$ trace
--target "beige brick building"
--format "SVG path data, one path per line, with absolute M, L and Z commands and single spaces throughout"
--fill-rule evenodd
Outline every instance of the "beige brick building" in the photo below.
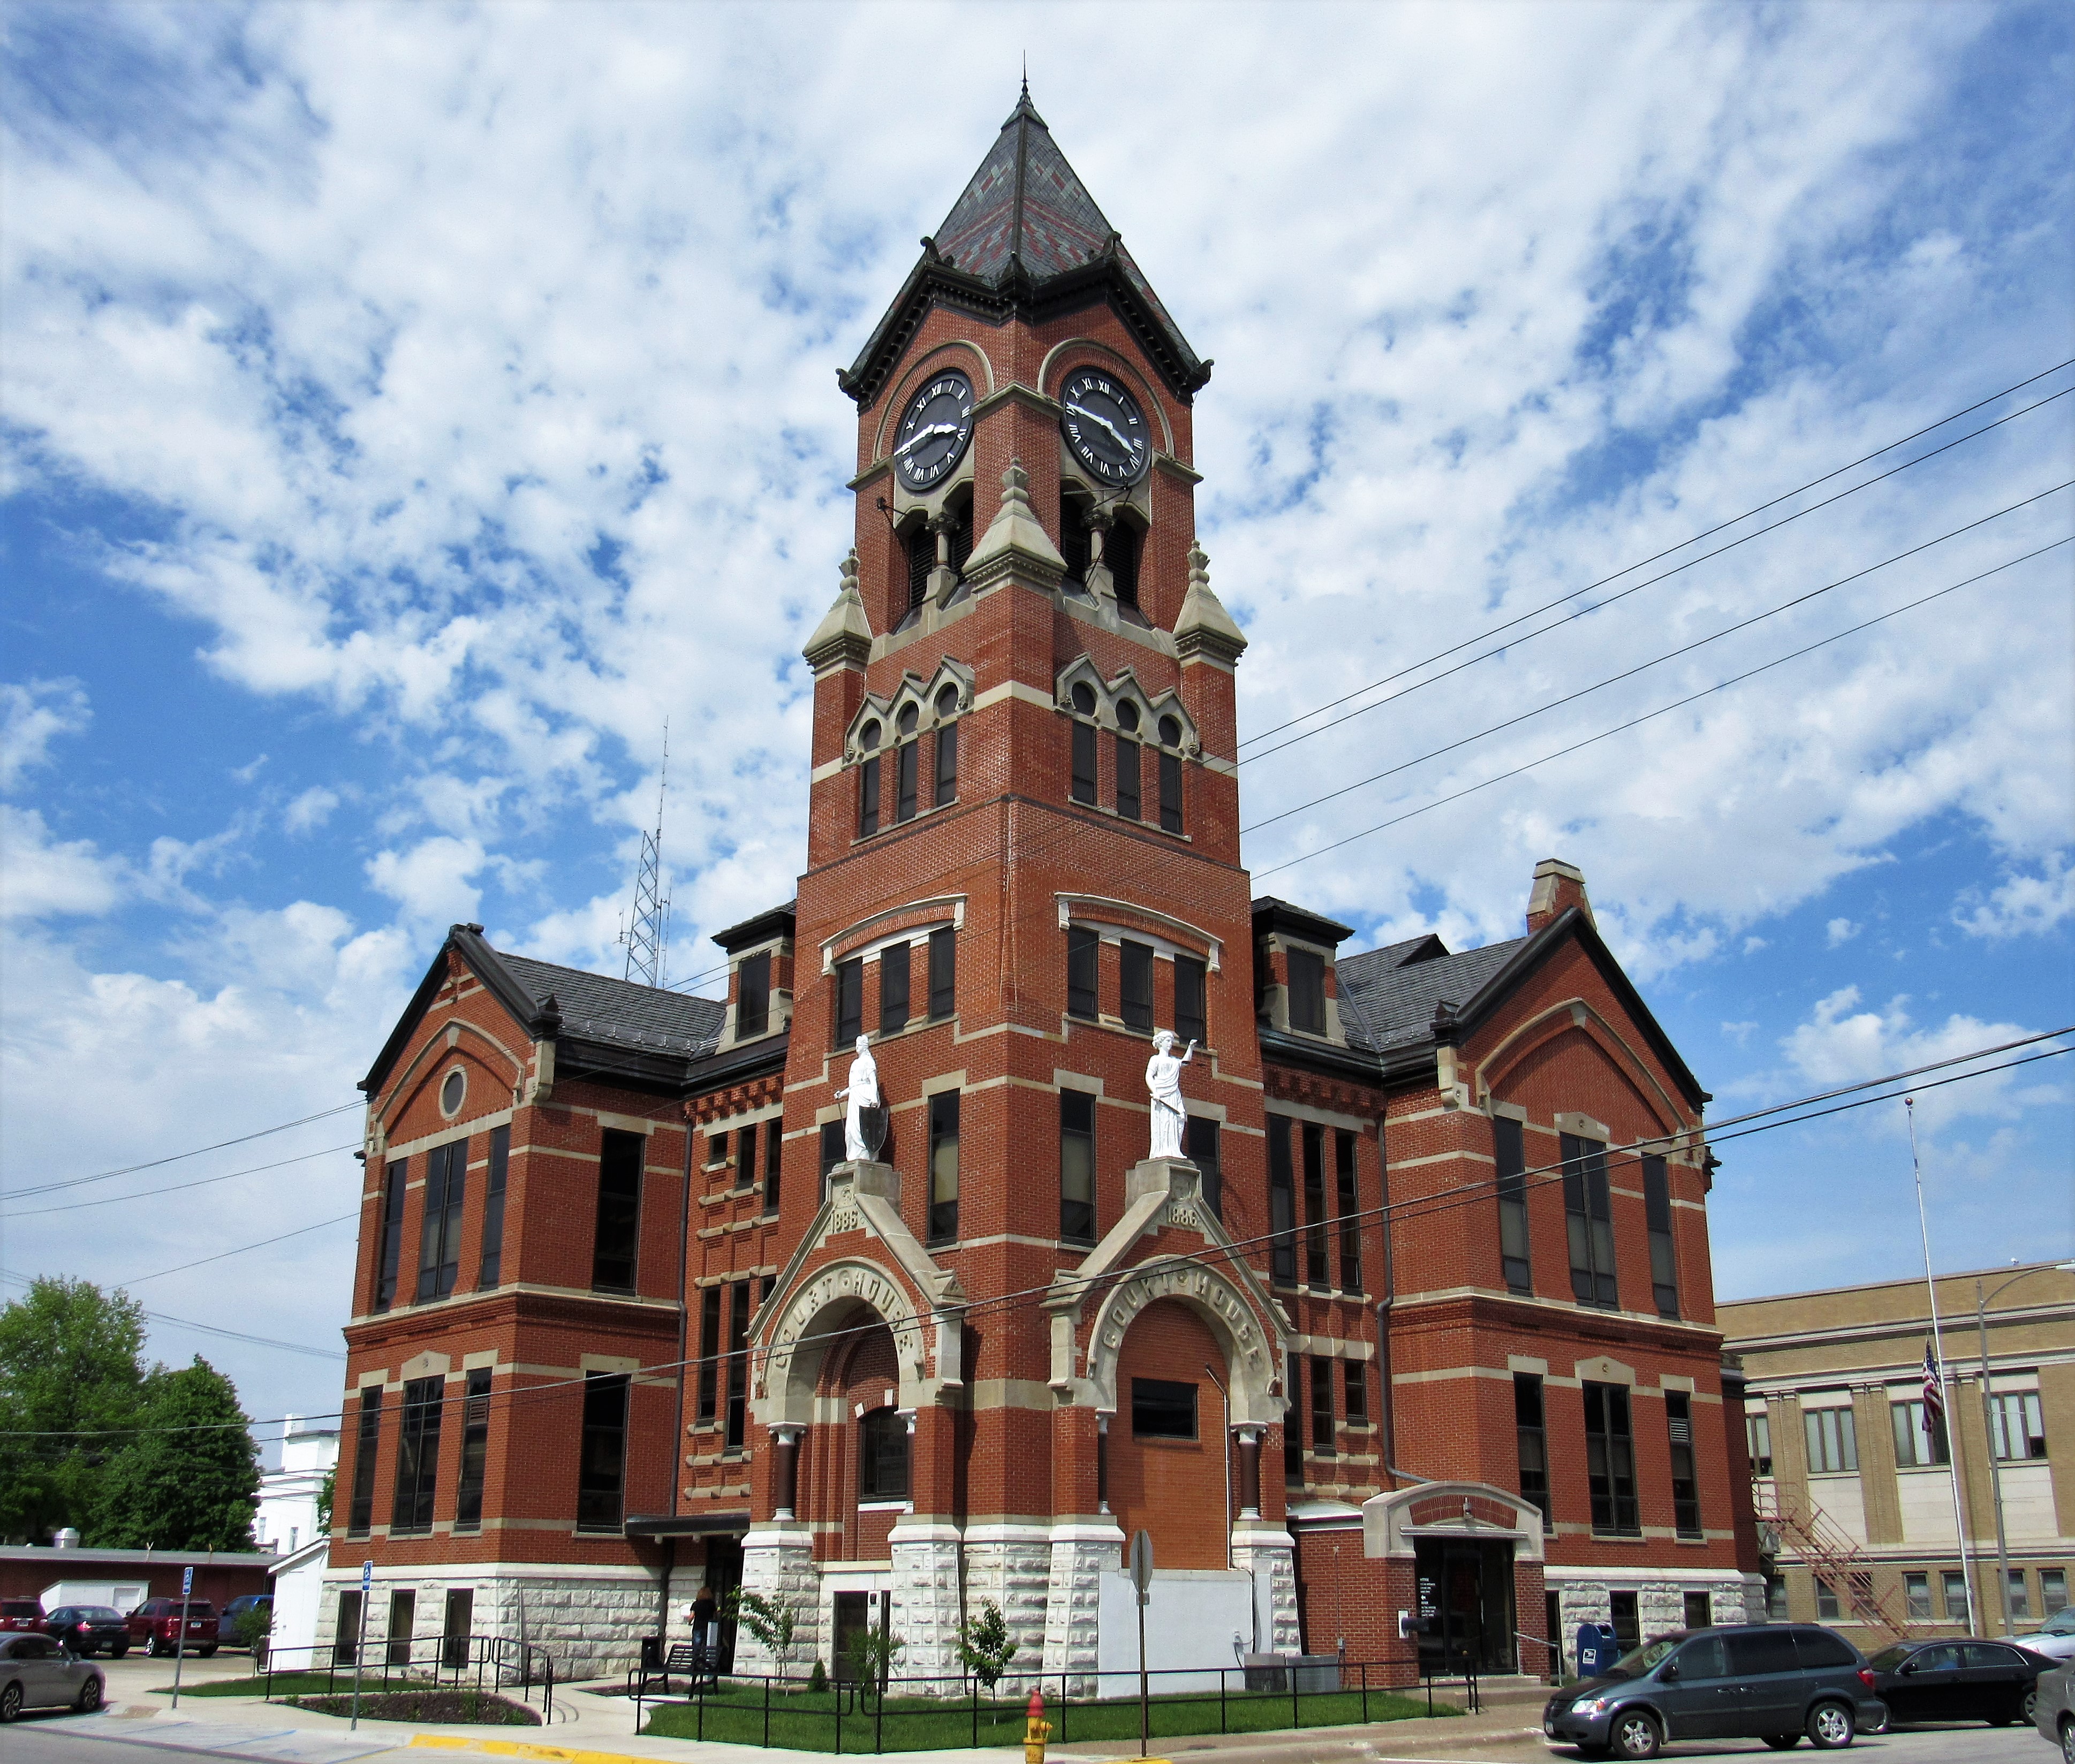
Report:
M 2066 1604 L 2075 1563 L 2075 1270 L 2047 1261 L 1940 1278 L 1936 1285 L 1949 1382 L 1946 1426 L 1928 1424 L 1923 1407 L 1923 1357 L 1931 1328 L 1925 1282 L 1904 1279 L 1720 1304 L 1725 1351 L 1742 1357 L 1747 1380 L 1746 1425 L 1774 1615 L 1833 1623 L 1871 1648 L 1886 1631 L 1916 1634 L 1965 1632 L 1971 1583 L 1976 1633 L 2005 1633 L 1998 1556 L 1998 1489 L 2008 1580 L 2009 1629 L 2021 1635 Z M 1986 1300 L 1986 1401 L 1978 1299 Z M 1955 1473 L 1965 1547 L 1956 1539 Z

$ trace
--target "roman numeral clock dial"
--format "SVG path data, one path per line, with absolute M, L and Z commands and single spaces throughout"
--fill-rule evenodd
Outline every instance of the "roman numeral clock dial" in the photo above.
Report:
M 901 424 L 892 457 L 901 483 L 911 492 L 925 494 L 942 482 L 963 457 L 970 440 L 974 395 L 971 381 L 962 373 L 954 370 L 937 374 L 924 385 L 909 403 Z
M 1123 485 L 1136 483 L 1144 474 L 1152 457 L 1147 426 L 1139 406 L 1123 385 L 1101 373 L 1089 371 L 1071 376 L 1063 390 L 1062 429 L 1072 454 L 1098 481 Z

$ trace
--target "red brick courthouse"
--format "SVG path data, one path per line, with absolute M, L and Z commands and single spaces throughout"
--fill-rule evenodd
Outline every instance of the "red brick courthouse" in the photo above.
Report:
M 355 1622 L 359 1562 L 376 1564 L 367 1634 L 493 1630 L 547 1645 L 565 1673 L 616 1669 L 705 1582 L 749 1584 L 797 1605 L 801 1668 L 870 1624 L 891 1626 L 908 1672 L 954 1671 L 959 1622 L 994 1601 L 1030 1663 L 1057 1673 L 1136 1664 L 1125 1543 L 1141 1527 L 1154 1539 L 1153 1665 L 1203 1667 L 1268 1649 L 1544 1671 L 1541 1638 L 1589 1615 L 1630 1634 L 1754 1610 L 1748 1498 L 1711 1292 L 1703 1092 L 1597 933 L 1582 876 L 1555 861 L 1536 867 L 1519 940 L 1454 952 L 1435 936 L 1352 953 L 1347 926 L 1251 889 L 1240 855 L 1234 677 L 1247 642 L 1214 593 L 1193 529 L 1192 401 L 1210 376 L 1025 97 L 840 384 L 859 408 L 855 550 L 806 655 L 815 679 L 809 847 L 794 899 L 726 933 L 727 998 L 704 1000 L 519 957 L 456 926 L 369 1073 L 365 1184 L 326 1632 Z M 1190 1040 L 1181 1158 L 1150 1159 L 1153 1032 Z M 846 1159 L 843 1088 L 866 1036 L 884 1099 L 877 1158 Z

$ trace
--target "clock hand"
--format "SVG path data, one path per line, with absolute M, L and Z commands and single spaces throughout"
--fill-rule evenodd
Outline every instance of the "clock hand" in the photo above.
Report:
M 921 429 L 907 441 L 895 448 L 893 454 L 897 457 L 910 451 L 924 442 L 938 436 L 947 434 L 955 435 L 958 432 L 957 425 L 939 423 Z
M 1077 405 L 1069 404 L 1066 407 L 1069 413 L 1097 424 L 1107 431 L 1131 455 L 1135 456 L 1141 444 L 1135 442 L 1120 431 L 1115 425 L 1098 413 Z

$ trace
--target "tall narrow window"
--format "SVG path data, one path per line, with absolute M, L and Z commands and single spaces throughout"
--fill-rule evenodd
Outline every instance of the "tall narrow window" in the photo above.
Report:
M 1903 1576 L 1906 1601 L 1906 1614 L 1911 1620 L 1928 1622 L 1934 1620 L 1928 1572 L 1905 1572 Z
M 1343 1291 L 1355 1295 L 1363 1291 L 1360 1250 L 1360 1213 L 1356 1170 L 1357 1135 L 1348 1130 L 1336 1130 L 1336 1184 L 1339 1224 L 1340 1286 Z
M 1290 1142 L 1290 1117 L 1271 1113 L 1267 1117 L 1269 1178 L 1269 1217 L 1272 1279 L 1279 1283 L 1294 1284 L 1297 1277 L 1294 1179 Z
M 735 1134 L 735 1187 L 747 1191 L 754 1185 L 757 1176 L 758 1126 L 752 1122 L 743 1126 Z
M 1071 795 L 1072 801 L 1091 804 L 1098 801 L 1098 731 L 1094 724 L 1077 721 L 1071 723 Z
M 1664 1396 L 1669 1431 L 1671 1472 L 1675 1531 L 1682 1537 L 1698 1539 L 1703 1535 L 1696 1471 L 1691 1397 L 1685 1392 L 1667 1390 Z
M 1329 1226 L 1324 1169 L 1325 1128 L 1319 1123 L 1307 1122 L 1302 1126 L 1307 1284 L 1320 1290 L 1330 1288 Z
M 354 1460 L 348 1516 L 348 1536 L 365 1537 L 371 1533 L 383 1389 L 377 1385 L 362 1387 L 357 1421 Z
M 1311 1359 L 1311 1418 L 1312 1450 L 1318 1454 L 1332 1455 L 1336 1452 L 1337 1437 L 1334 1417 L 1336 1403 L 1335 1385 L 1336 1381 L 1336 1362 L 1331 1357 L 1315 1357 Z
M 387 1310 L 394 1301 L 400 1269 L 402 1216 L 408 1183 L 408 1159 L 399 1158 L 387 1165 L 382 1203 L 378 1259 L 378 1282 L 374 1309 L 379 1311 Z
M 1190 1161 L 1196 1165 L 1201 1175 L 1201 1188 L 1206 1204 L 1213 1216 L 1222 1221 L 1222 1196 L 1220 1123 L 1216 1119 L 1191 1115 L 1185 1124 L 1184 1151 Z
M 1288 1009 L 1290 1029 L 1319 1035 L 1327 1032 L 1323 958 L 1315 952 L 1293 948 L 1286 951 L 1288 977 Z
M 462 1442 L 455 1520 L 456 1531 L 480 1529 L 487 1468 L 487 1448 L 490 1420 L 491 1368 L 470 1369 L 465 1378 Z
M 944 927 L 930 932 L 928 943 L 928 1014 L 932 1020 L 949 1018 L 955 1013 L 956 934 L 954 927 Z
M 642 1166 L 647 1142 L 642 1135 L 607 1129 L 603 1133 L 600 1159 L 593 1274 L 594 1288 L 630 1292 L 635 1290 Z
M 1539 1509 L 1546 1526 L 1553 1524 L 1553 1512 L 1548 1481 L 1548 1460 L 1542 1378 L 1531 1374 L 1515 1374 L 1513 1379 L 1520 1489 L 1522 1498 Z
M 1746 1413 L 1746 1419 L 1747 1456 L 1750 1473 L 1754 1478 L 1771 1477 L 1773 1474 L 1773 1461 L 1769 1415 L 1764 1413 Z
M 748 1341 L 750 1317 L 752 1286 L 748 1280 L 738 1280 L 729 1283 L 729 1320 L 726 1411 L 724 1419 L 723 1449 L 739 1452 L 745 1444 L 748 1378 Z
M 1135 613 L 1139 609 L 1140 571 L 1141 536 L 1137 530 L 1122 520 L 1114 522 L 1105 537 L 1102 559 L 1111 572 L 1115 594 L 1120 606 Z
M 1592 1528 L 1596 1531 L 1627 1535 L 1639 1535 L 1629 1392 L 1626 1386 L 1588 1382 L 1583 1386 Z
M 1947 1569 L 1940 1572 L 1941 1594 L 1948 1621 L 1965 1621 L 1969 1617 L 1967 1582 L 1965 1570 Z
M 1066 1242 L 1092 1244 L 1096 1241 L 1095 1180 L 1095 1098 L 1091 1094 L 1074 1090 L 1062 1090 L 1060 1094 L 1061 1183 L 1061 1237 Z
M 1127 1028 L 1149 1034 L 1153 1027 L 1153 973 L 1154 951 L 1152 946 L 1124 939 L 1120 944 L 1120 1016 Z
M 949 564 L 954 572 L 962 580 L 972 549 L 973 527 L 970 504 L 958 510 L 946 510 L 945 517 L 949 542 Z
M 1182 763 L 1180 754 L 1163 750 L 1158 754 L 1158 822 L 1163 830 L 1179 835 L 1184 829 L 1182 804 Z
M 1804 1415 L 1808 1469 L 1813 1473 L 1856 1473 L 1858 1469 L 1854 1414 L 1849 1407 L 1837 1407 L 1807 1410 Z
M 738 964 L 736 1039 L 740 1040 L 763 1035 L 768 1031 L 772 963 L 771 952 L 766 951 L 746 958 Z
M 697 1419 L 709 1423 L 718 1419 L 719 1362 L 721 1345 L 723 1288 L 718 1284 L 707 1286 L 702 1291 L 698 1382 Z
M 334 1666 L 351 1666 L 357 1659 L 363 1602 L 361 1590 L 357 1586 L 341 1591 L 338 1598 L 333 1655 Z
M 764 1179 L 763 1212 L 767 1217 L 776 1215 L 779 1212 L 783 1145 L 782 1118 L 774 1117 L 766 1123 Z
M 897 1033 L 906 1027 L 910 1014 L 911 946 L 905 941 L 887 947 L 880 956 L 880 1033 L 886 1035 Z
M 897 748 L 897 786 L 896 820 L 903 822 L 913 818 L 917 810 L 918 762 L 918 743 L 912 739 L 903 742 Z
M 1660 1316 L 1675 1319 L 1679 1315 L 1678 1285 L 1667 1162 L 1663 1156 L 1646 1155 L 1642 1159 L 1643 1184 L 1655 1301 Z
M 859 1422 L 859 1499 L 863 1502 L 905 1502 L 909 1497 L 910 1439 L 905 1419 L 896 1408 L 883 1407 L 868 1411 Z
M 428 1155 L 426 1188 L 421 1227 L 420 1261 L 415 1298 L 420 1303 L 450 1295 L 457 1282 L 469 1141 L 462 1139 L 437 1146 Z
M 820 1184 L 818 1204 L 826 1203 L 828 1195 L 830 1173 L 836 1165 L 844 1161 L 847 1147 L 844 1122 L 839 1119 L 822 1123 L 819 1143 Z
M 2046 1459 L 2048 1455 L 2040 1394 L 2036 1390 L 1996 1392 L 1990 1400 L 1990 1415 L 1995 1456 L 2004 1461 Z
M 834 1040 L 838 1049 L 848 1049 L 863 1031 L 864 972 L 861 957 L 835 963 L 834 977 Z
M 1523 1125 L 1519 1120 L 1498 1114 L 1493 1118 L 1500 1247 L 1502 1276 L 1510 1291 L 1525 1294 L 1533 1291 L 1529 1247 L 1527 1197 Z
M 449 1588 L 445 1596 L 442 1627 L 441 1664 L 446 1670 L 458 1674 L 466 1670 L 470 1663 L 472 1625 L 473 1588 Z
M 957 688 L 947 684 L 939 695 L 938 704 L 938 721 L 934 746 L 934 779 L 933 805 L 946 806 L 956 800 L 957 784 L 959 725 L 953 715 L 957 707 Z
M 1179 954 L 1174 957 L 1174 1031 L 1185 1043 L 1192 1039 L 1203 1045 L 1208 1043 L 1207 1015 L 1207 965 L 1202 960 Z
M 396 1669 L 408 1667 L 415 1622 L 415 1589 L 392 1589 L 390 1597 L 385 1663 Z
M 1093 1020 L 1099 1015 L 1098 985 L 1100 935 L 1091 928 L 1073 925 L 1067 932 L 1067 1010 L 1069 1015 Z
M 1563 1134 L 1560 1139 L 1569 1254 L 1575 1299 L 1579 1303 L 1617 1309 L 1609 1184 L 1605 1147 L 1599 1142 Z
M 876 754 L 866 758 L 859 769 L 859 837 L 871 837 L 880 830 L 881 812 L 881 758 Z
M 1838 1596 L 1833 1582 L 1819 1575 L 1813 1577 L 1816 1605 L 1816 1614 L 1819 1620 L 1834 1621 L 1841 1618 L 1841 1610 Z
M 1293 1352 L 1286 1356 L 1284 1387 L 1289 1403 L 1284 1416 L 1284 1464 L 1286 1484 L 1298 1488 L 1305 1484 L 1302 1362 L 1298 1356 Z
M 403 1390 L 392 1507 L 392 1532 L 420 1532 L 431 1528 L 437 1480 L 444 1390 L 442 1377 L 407 1381 Z
M 947 1242 L 957 1237 L 959 1227 L 960 1098 L 957 1090 L 935 1093 L 929 1100 L 929 1161 L 930 1179 L 928 1229 L 931 1242 Z
M 626 1374 L 593 1372 L 586 1373 L 583 1388 L 577 1523 L 579 1531 L 619 1531 L 622 1523 L 629 1380 Z
M 1090 562 L 1090 539 L 1079 501 L 1062 487 L 1060 501 L 1059 548 L 1065 564 L 1064 578 L 1078 587 L 1085 584 Z
M 1365 1424 L 1368 1416 L 1366 1364 L 1361 1360 L 1350 1358 L 1341 1361 L 1344 1374 L 1344 1411 L 1346 1421 L 1350 1426 Z
M 2042 1615 L 2049 1617 L 2068 1607 L 2067 1570 L 2059 1568 L 2043 1568 L 2039 1571 L 2040 1579 Z
M 501 1258 L 511 1130 L 508 1125 L 493 1129 L 490 1137 L 478 1286 L 482 1290 L 495 1287 L 501 1282 Z
M 926 523 L 919 523 L 910 530 L 905 540 L 908 571 L 908 609 L 910 614 L 920 610 L 926 600 L 929 576 L 937 564 L 937 539 Z
M 1139 742 L 1129 736 L 1119 733 L 1114 741 L 1116 806 L 1119 817 L 1133 820 L 1141 820 L 1141 752 Z

